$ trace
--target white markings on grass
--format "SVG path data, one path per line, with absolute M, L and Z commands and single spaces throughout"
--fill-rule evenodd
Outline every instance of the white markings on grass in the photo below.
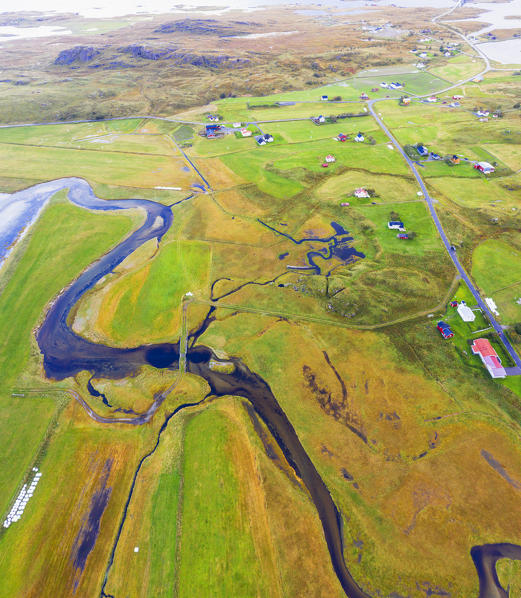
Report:
M 37 485 L 40 480 L 42 473 L 37 470 L 39 469 L 33 466 L 32 471 L 35 474 L 31 483 L 25 484 L 23 486 L 16 498 L 12 507 L 3 523 L 3 528 L 9 528 L 11 524 L 17 522 L 23 514 L 29 500 L 33 495 Z

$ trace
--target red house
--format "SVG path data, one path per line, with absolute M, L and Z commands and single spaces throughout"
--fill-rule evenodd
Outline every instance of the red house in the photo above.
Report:
M 479 162 L 475 164 L 474 163 L 474 168 L 478 170 L 484 174 L 488 174 L 492 173 L 496 170 L 495 169 L 492 165 L 487 162 Z
M 444 339 L 448 339 L 453 338 L 454 334 L 447 323 L 441 321 L 437 323 L 437 327 Z
M 479 355 L 482 361 L 492 378 L 505 378 L 507 374 L 503 366 L 499 357 L 488 339 L 479 338 L 475 340 L 471 347 L 472 351 L 475 355 Z

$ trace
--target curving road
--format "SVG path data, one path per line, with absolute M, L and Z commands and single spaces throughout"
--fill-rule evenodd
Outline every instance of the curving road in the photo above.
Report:
M 451 259 L 459 274 L 468 286 L 474 297 L 478 305 L 486 315 L 495 331 L 496 331 L 508 353 L 518 368 L 521 368 L 521 359 L 505 335 L 502 327 L 497 321 L 488 307 L 481 297 L 479 292 L 460 262 L 457 255 L 446 234 L 440 221 L 434 206 L 433 201 L 421 176 L 419 173 L 415 163 L 411 160 L 402 147 L 376 112 L 374 108 L 374 104 L 377 100 L 368 101 L 368 106 L 371 113 L 380 127 L 394 146 L 400 153 L 408 165 L 415 177 L 420 187 L 428 207 L 430 214 L 443 243 Z
M 367 103 L 370 112 L 382 130 L 404 159 L 415 177 L 423 194 L 433 221 L 444 245 L 456 269 L 471 291 L 478 305 L 486 315 L 491 324 L 517 368 L 514 368 L 514 373 L 519 375 L 521 368 L 521 359 L 506 336 L 501 325 L 497 321 L 492 313 L 482 298 L 478 290 L 461 264 L 455 250 L 449 240 L 440 221 L 434 206 L 433 199 L 430 195 L 415 163 L 409 157 L 375 110 L 374 104 L 384 99 L 370 99 Z M 487 56 L 463 34 L 457 31 L 448 25 L 444 25 L 452 32 L 462 38 L 478 55 L 485 63 L 485 69 L 478 74 L 437 92 L 442 93 L 458 87 L 478 76 L 482 76 L 493 69 Z M 436 24 L 439 19 L 451 13 L 458 8 L 463 5 L 463 0 L 459 0 L 453 8 L 432 19 Z

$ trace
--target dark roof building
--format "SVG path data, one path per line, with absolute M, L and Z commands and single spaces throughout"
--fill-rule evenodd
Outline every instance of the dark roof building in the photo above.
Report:
M 449 339 L 453 337 L 454 335 L 448 324 L 442 321 L 437 322 L 437 327 L 444 339 Z

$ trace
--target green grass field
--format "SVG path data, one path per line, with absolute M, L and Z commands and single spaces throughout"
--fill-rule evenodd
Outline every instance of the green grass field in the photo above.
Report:
M 521 382 L 494 382 L 468 346 L 487 322 L 481 312 L 467 325 L 447 303 L 451 296 L 475 306 L 469 290 L 459 282 L 409 168 L 369 115 L 319 127 L 306 120 L 262 125 L 276 140 L 263 148 L 233 135 L 212 141 L 198 136 L 199 126 L 136 119 L 79 125 L 0 129 L 0 182 L 4 191 L 56 176 L 85 176 L 102 197 L 146 197 L 171 205 L 188 194 L 155 186 L 187 187 L 196 180 L 171 139 L 183 144 L 214 189 L 173 206 L 174 223 L 159 245 L 153 240 L 142 246 L 82 298 L 70 318 L 75 332 L 91 340 L 124 347 L 179 339 L 181 298 L 189 290 L 201 301 L 188 307 L 188 329 L 197 330 L 207 312 L 211 283 L 216 297 L 228 293 L 199 340 L 222 356 L 237 356 L 268 383 L 339 508 L 343 522 L 345 559 L 356 580 L 373 596 L 478 595 L 478 580 L 468 550 L 477 543 L 520 540 L 521 524 L 515 517 L 519 493 L 482 457 L 487 449 L 515 481 L 521 478 L 519 439 Z M 45 480 L 20 523 L 0 535 L 0 595 L 45 597 L 74 595 L 97 596 L 137 463 L 153 447 L 165 415 L 183 403 L 201 400 L 210 390 L 201 377 L 147 367 L 125 380 L 93 379 L 116 408 L 146 410 L 154 396 L 178 382 L 151 422 L 141 427 L 95 423 L 76 401 L 38 393 L 21 399 L 10 396 L 15 387 L 76 388 L 101 415 L 113 410 L 87 394 L 88 371 L 59 385 L 45 379 L 33 333 L 52 298 L 80 272 L 142 222 L 142 214 L 97 214 L 70 205 L 62 194 L 51 202 L 0 276 L 0 434 L 4 440 L 0 466 L 1 514 L 38 455 Z M 136 484 L 105 591 L 110 596 L 249 597 L 341 596 L 315 507 L 266 426 L 236 397 L 209 397 L 200 406 L 183 410 L 170 421 L 153 456 L 145 461 Z M 483 291 L 497 301 L 504 324 L 521 321 L 521 251 L 517 240 L 520 175 L 506 176 L 521 166 L 517 112 L 482 125 L 470 112 L 481 97 L 494 102 L 514 82 L 497 75 L 481 86 L 466 85 L 462 109 L 413 102 L 407 109 L 390 100 L 375 105 L 401 143 L 423 142 L 434 151 L 498 161 L 501 172 L 487 180 L 468 164 L 452 167 L 434 161 L 422 168 L 450 238 L 463 239 L 461 254 L 467 268 L 472 246 L 472 276 Z M 478 64 L 460 56 L 426 74 L 370 72 L 327 86 L 257 98 L 226 98 L 212 108 L 230 120 L 250 121 L 360 110 L 363 105 L 319 102 L 321 93 L 357 100 L 361 94 L 389 80 L 402 80 L 408 93 L 434 92 Z M 96 542 L 83 573 L 75 567 L 73 555 L 103 483 L 110 491 Z M 310 250 L 327 252 L 336 222 L 354 238 L 348 243 L 366 255 L 348 264 L 337 255 L 328 260 L 317 257 L 321 274 L 307 270 Z M 333 141 L 338 132 L 354 133 L 360 130 L 376 144 Z M 400 218 L 413 239 L 401 240 L 386 226 L 390 218 Z M 247 109 L 247 101 L 267 104 L 286 99 L 309 101 L 286 107 Z M 435 328 L 437 320 L 447 319 L 456 335 L 446 342 Z M 359 186 L 374 189 L 377 197 L 360 201 L 351 194 Z M 519 570 L 502 566 L 501 577 L 519 587 Z M 493 334 L 490 338 L 507 366 L 509 359 Z M 332 152 L 337 162 L 323 169 L 324 157 Z M 194 109 L 190 118 L 204 118 L 203 109 Z M 472 471 L 473 484 L 462 483 Z
M 474 251 L 472 258 L 472 276 L 476 282 L 486 295 L 492 297 L 497 304 L 501 321 L 506 324 L 514 324 L 521 321 L 521 306 L 515 302 L 521 297 L 521 253 L 507 242 L 499 240 L 487 240 L 479 245 Z
M 39 380 L 40 358 L 33 335 L 34 328 L 41 319 L 48 302 L 85 267 L 121 239 L 132 228 L 133 218 L 126 215 L 105 214 L 102 219 L 98 215 L 71 205 L 62 197 L 53 199 L 21 246 L 15 249 L 10 258 L 17 265 L 14 271 L 7 265 L 2 274 L 5 285 L 0 296 L 0 330 L 4 341 L 0 349 L 1 411 L 1 435 L 5 439 L 0 468 L 0 486 L 2 490 L 0 512 L 4 512 L 33 457 L 56 407 L 56 400 L 32 395 L 24 399 L 14 399 L 10 397 L 13 387 L 42 384 Z M 69 239 L 66 245 L 62 239 Z
M 437 66 L 429 69 L 429 73 L 451 82 L 457 82 L 468 78 L 482 71 L 482 62 L 464 55 L 459 55 L 449 59 L 445 65 L 441 66 Z
M 75 176 L 87 178 L 99 183 L 116 184 L 138 187 L 153 187 L 159 185 L 185 187 L 195 181 L 192 174 L 183 170 L 186 165 L 184 160 L 175 157 L 133 154 L 103 150 L 87 150 L 15 145 L 0 143 L 0 176 L 25 177 L 40 181 L 69 176 Z
M 373 223 L 377 241 L 384 252 L 405 255 L 421 256 L 428 252 L 437 252 L 442 253 L 443 249 L 435 228 L 424 202 L 397 205 L 374 205 L 357 207 L 353 209 L 362 215 Z M 406 241 L 397 239 L 397 230 L 388 230 L 387 223 L 390 219 L 391 210 L 395 211 L 403 222 L 407 231 L 416 233 L 416 238 Z
M 160 246 L 158 254 L 145 257 L 144 264 L 139 267 L 134 267 L 130 273 L 124 271 L 119 275 L 112 275 L 110 283 L 101 289 L 94 289 L 90 296 L 82 300 L 74 318 L 82 322 L 80 329 L 86 328 L 93 330 L 108 342 L 119 344 L 124 346 L 171 340 L 180 334 L 182 298 L 187 291 L 205 296 L 209 293 L 209 272 L 211 257 L 211 249 L 206 243 L 192 241 L 172 241 Z
M 487 240 L 482 243 L 474 250 L 472 262 L 472 275 L 478 284 L 488 295 L 492 295 L 497 291 L 517 283 L 521 281 L 521 253 L 506 242 L 499 240 Z

